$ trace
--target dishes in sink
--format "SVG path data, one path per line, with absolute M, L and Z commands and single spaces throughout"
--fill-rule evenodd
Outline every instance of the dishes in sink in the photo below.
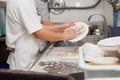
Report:
M 112 37 L 100 40 L 97 44 L 100 48 L 101 46 L 101 50 L 102 48 L 105 52 L 106 56 L 120 57 L 118 46 L 118 45 L 120 42 L 120 37 L 118 36 L 114 37 Z
M 105 56 L 105 53 L 101 48 L 94 44 L 90 43 L 85 43 L 83 46 L 83 51 L 84 49 L 83 53 L 84 51 L 84 57 L 85 61 L 93 64 L 114 64 L 118 62 L 119 60 L 119 58 L 112 56 L 114 57 L 110 56 Z

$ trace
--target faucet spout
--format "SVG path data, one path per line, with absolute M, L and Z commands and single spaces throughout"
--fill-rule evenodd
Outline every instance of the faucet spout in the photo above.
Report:
M 103 25 L 104 29 L 105 37 L 107 38 L 108 37 L 108 33 L 107 32 L 108 28 L 106 18 L 104 15 L 100 14 L 93 14 L 88 17 L 88 21 L 90 21 L 92 17 L 97 15 L 102 17 L 104 21 L 104 27 Z

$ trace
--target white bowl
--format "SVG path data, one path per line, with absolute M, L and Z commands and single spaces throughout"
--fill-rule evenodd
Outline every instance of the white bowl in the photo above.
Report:
M 119 54 L 120 54 L 120 43 L 117 43 L 116 46 L 116 48 Z
M 91 43 L 86 43 L 83 45 L 85 52 L 85 54 L 89 55 L 93 55 L 104 56 L 104 51 L 96 45 Z

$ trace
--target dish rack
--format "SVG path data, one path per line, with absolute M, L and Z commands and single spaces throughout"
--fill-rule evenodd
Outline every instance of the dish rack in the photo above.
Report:
M 81 69 L 83 69 L 85 77 L 85 80 L 116 80 L 118 77 L 120 80 L 120 65 L 93 65 L 85 62 L 84 57 L 84 50 L 82 46 L 80 47 L 79 48 L 79 65 Z

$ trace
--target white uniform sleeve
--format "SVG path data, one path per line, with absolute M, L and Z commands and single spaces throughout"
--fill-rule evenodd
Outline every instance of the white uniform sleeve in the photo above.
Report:
M 44 1 L 45 0 L 35 0 L 35 3 L 38 15 L 39 15 L 41 16 L 41 20 L 49 20 L 50 18 L 49 12 L 47 6 Z
M 18 10 L 20 14 L 19 13 L 20 17 L 20 18 L 23 24 L 24 27 L 25 25 L 25 27 L 29 33 L 32 33 L 39 30 L 43 28 L 43 27 L 40 22 L 40 18 L 38 17 L 37 13 L 34 2 L 33 4 L 28 3 L 28 4 L 23 5 L 25 4 L 21 5 L 19 5 Z

